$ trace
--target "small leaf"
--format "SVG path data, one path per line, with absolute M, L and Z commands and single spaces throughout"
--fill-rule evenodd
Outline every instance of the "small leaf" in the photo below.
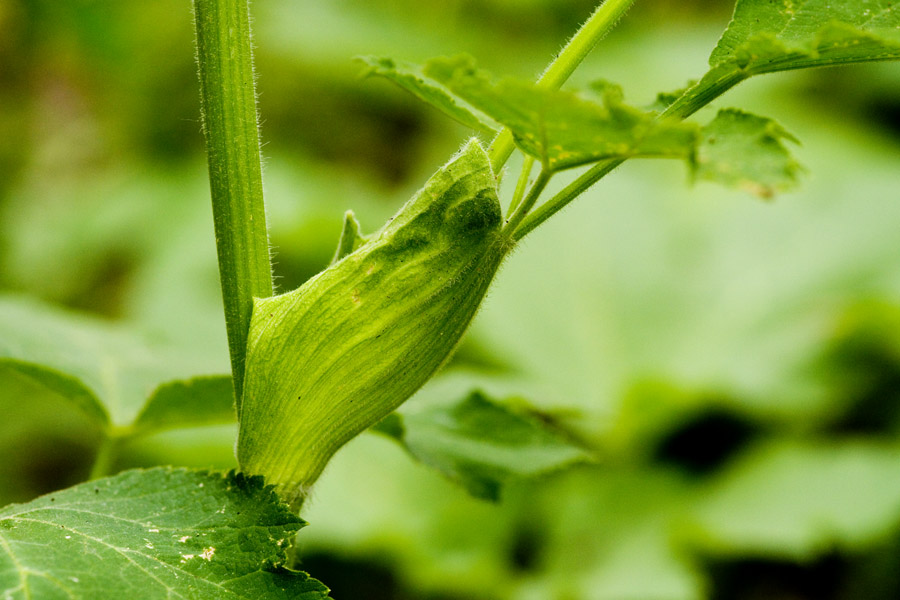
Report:
M 498 267 L 512 243 L 501 231 L 501 216 L 496 180 L 484 148 L 473 138 L 418 191 L 387 224 L 364 245 L 290 293 L 255 301 L 249 336 L 243 404 L 237 448 L 238 461 L 245 472 L 264 475 L 292 505 L 297 506 L 333 454 L 346 442 L 393 411 L 427 381 L 452 352 L 477 311 Z
M 363 75 L 378 75 L 386 78 L 428 104 L 436 108 L 460 123 L 476 131 L 492 135 L 499 129 L 492 120 L 479 111 L 469 106 L 439 83 L 425 76 L 419 66 L 407 63 L 399 63 L 389 58 L 369 56 L 357 58 L 370 67 Z
M 135 421 L 134 426 L 136 432 L 154 432 L 169 429 L 232 423 L 236 422 L 234 403 L 232 378 L 228 376 L 207 376 L 169 382 L 159 386 L 147 402 Z
M 601 87 L 602 103 L 593 102 L 572 93 L 543 88 L 530 83 L 509 79 L 494 84 L 487 72 L 477 69 L 471 57 L 461 57 L 432 59 L 424 68 L 425 74 L 447 86 L 450 90 L 510 129 L 520 149 L 540 160 L 546 170 L 557 171 L 611 158 L 646 157 L 691 158 L 696 143 L 697 131 L 695 126 L 670 120 L 658 120 L 655 113 L 640 110 L 622 103 L 621 89 L 606 83 Z
M 366 242 L 367 238 L 360 233 L 360 226 L 352 210 L 348 210 L 345 214 L 341 235 L 335 254 L 330 264 L 334 264 L 356 250 Z
M 93 317 L 62 310 L 34 300 L 0 297 L 0 362 L 65 396 L 101 425 L 129 426 L 158 387 L 167 382 L 190 379 L 200 373 L 222 372 L 227 366 L 196 358 L 194 354 L 181 351 L 170 346 L 154 343 L 140 334 Z M 166 393 L 170 398 L 177 388 L 171 388 Z
M 403 415 L 393 415 L 378 425 L 375 430 L 395 439 L 403 445 L 411 455 L 463 486 L 474 496 L 493 501 L 499 500 L 503 483 L 519 478 L 536 476 L 591 459 L 590 455 L 544 421 L 534 411 L 514 410 L 509 406 L 492 401 L 480 392 L 473 392 L 461 402 Z
M 122 598 L 163 599 L 178 597 L 202 599 L 288 599 L 319 600 L 328 598 L 328 588 L 306 574 L 284 568 L 286 546 L 305 523 L 286 508 L 260 479 L 168 468 L 128 471 L 113 477 L 86 483 L 19 505 L 12 505 L 0 510 L 0 595 L 7 599 L 48 598 L 118 599 Z
M 699 178 L 746 190 L 765 198 L 770 198 L 777 192 L 788 190 L 795 186 L 802 167 L 796 162 L 782 141 L 787 140 L 798 143 L 793 136 L 772 120 L 733 109 L 719 111 L 714 120 L 702 129 L 702 142 L 698 149 L 694 175 Z

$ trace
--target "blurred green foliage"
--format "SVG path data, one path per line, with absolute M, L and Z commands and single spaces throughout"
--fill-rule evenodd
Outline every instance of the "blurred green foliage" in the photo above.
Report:
M 748 82 L 719 102 L 774 117 L 804 143 L 797 153 L 809 170 L 801 190 L 768 203 L 704 184 L 689 188 L 681 166 L 630 162 L 534 235 L 508 261 L 455 362 L 402 409 L 410 416 L 480 389 L 494 398 L 525 399 L 597 452 L 600 463 L 510 486 L 501 504 L 482 503 L 427 470 L 381 436 L 362 435 L 337 456 L 312 496 L 300 548 L 305 568 L 334 588 L 335 598 L 624 600 L 891 599 L 900 596 L 900 173 L 900 69 L 890 64 L 779 75 Z M 228 371 L 199 118 L 189 2 L 7 0 L 0 4 L 0 285 L 6 293 L 40 298 L 140 328 Z M 435 4 L 402 0 L 311 2 L 257 0 L 253 6 L 269 211 L 280 289 L 291 289 L 328 264 L 347 208 L 372 232 L 469 134 L 383 81 L 360 80 L 356 54 L 378 54 L 414 61 L 467 51 L 495 73 L 534 76 L 593 7 L 589 0 L 454 0 Z M 622 83 L 630 100 L 642 103 L 699 75 L 732 7 L 726 1 L 646 2 L 639 4 L 574 77 L 573 87 L 601 78 Z M 0 386 L 0 502 L 18 501 L 86 478 L 99 436 L 86 419 L 37 382 L 3 371 Z M 166 464 L 231 467 L 234 430 L 223 427 L 159 433 L 128 446 L 119 466 Z

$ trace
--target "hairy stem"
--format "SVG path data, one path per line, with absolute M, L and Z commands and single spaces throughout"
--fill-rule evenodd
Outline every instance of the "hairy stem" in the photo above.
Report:
M 273 291 L 267 227 L 262 188 L 260 152 L 248 4 L 247 0 L 194 0 L 195 19 L 203 120 L 207 151 L 219 267 L 236 400 L 239 416 L 246 344 L 254 297 L 269 297 Z
M 519 225 L 531 209 L 535 204 L 538 198 L 549 182 L 552 176 L 552 172 L 542 169 L 527 195 L 507 220 L 503 230 L 514 233 Z
M 588 189 L 601 178 L 610 172 L 622 163 L 625 159 L 616 159 L 601 162 L 595 165 L 538 208 L 524 219 L 521 223 L 513 232 L 512 237 L 517 241 L 521 239 Z
M 600 4 L 549 65 L 538 80 L 537 85 L 549 89 L 559 89 L 593 49 L 617 23 L 635 0 L 606 0 Z M 494 172 L 499 172 L 508 159 L 515 147 L 512 133 L 505 127 L 495 138 L 491 144 L 490 153 L 491 162 Z

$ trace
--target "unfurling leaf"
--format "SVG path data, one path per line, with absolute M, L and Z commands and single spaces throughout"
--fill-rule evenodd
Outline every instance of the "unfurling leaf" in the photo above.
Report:
M 501 215 L 494 176 L 485 150 L 474 138 L 426 183 L 389 223 L 364 245 L 290 293 L 256 301 L 249 336 L 244 397 L 237 451 L 243 471 L 263 475 L 296 507 L 335 451 L 351 438 L 382 419 L 413 394 L 451 354 L 477 310 L 511 242 L 500 232 Z

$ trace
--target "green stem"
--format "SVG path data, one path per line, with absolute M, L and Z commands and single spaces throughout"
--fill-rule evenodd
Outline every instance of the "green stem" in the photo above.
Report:
M 559 89 L 592 50 L 618 22 L 618 21 L 636 0 L 605 0 L 596 9 L 545 70 L 538 80 L 537 85 L 549 89 Z M 493 140 L 490 151 L 491 164 L 496 174 L 505 164 L 515 147 L 512 133 L 505 127 Z
M 239 415 L 246 345 L 254 297 L 268 297 L 274 293 L 263 194 L 248 2 L 244 0 L 194 0 L 195 19 L 203 120 L 207 151 L 219 266 L 236 401 Z
M 625 159 L 616 159 L 603 161 L 595 165 L 538 208 L 525 219 L 521 223 L 513 232 L 512 236 L 515 241 L 521 240 L 525 236 L 588 189 L 601 178 L 610 172 L 622 163 Z
M 553 173 L 542 168 L 535 182 L 522 203 L 516 209 L 510 218 L 508 218 L 504 227 L 504 232 L 512 232 L 513 236 L 519 225 L 534 205 L 550 180 Z
M 551 64 L 547 68 L 538 80 L 538 86 L 558 90 L 593 49 L 617 23 L 624 14 L 636 0 L 607 0 L 598 6 L 589 18 L 573 36 Z
M 625 161 L 627 159 L 610 159 L 598 163 L 584 173 L 528 216 L 513 233 L 512 238 L 517 241 L 521 239 Z M 745 79 L 745 74 L 732 72 L 721 78 L 705 78 L 670 105 L 658 118 L 665 118 L 685 119 L 714 100 Z

